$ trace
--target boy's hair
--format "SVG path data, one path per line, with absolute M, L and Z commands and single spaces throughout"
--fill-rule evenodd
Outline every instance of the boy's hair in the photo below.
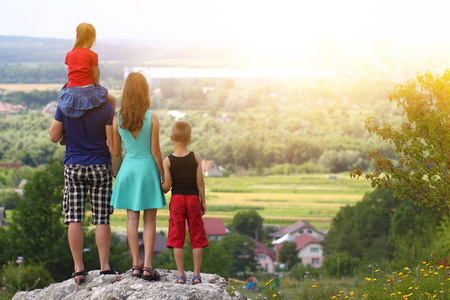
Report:
M 76 31 L 77 35 L 76 36 L 76 40 L 73 49 L 81 47 L 88 40 L 93 38 L 95 42 L 96 36 L 96 31 L 93 25 L 88 23 L 82 23 L 77 26 Z
M 144 75 L 140 73 L 132 72 L 127 77 L 125 82 L 121 101 L 120 116 L 122 122 L 121 124 L 121 128 L 131 131 L 138 129 L 142 127 L 146 112 L 150 107 L 150 99 L 149 86 L 147 80 Z
M 186 121 L 182 120 L 179 120 L 174 123 L 172 127 L 172 135 L 174 142 L 183 142 L 187 143 L 188 142 L 191 135 L 192 128 L 190 123 Z

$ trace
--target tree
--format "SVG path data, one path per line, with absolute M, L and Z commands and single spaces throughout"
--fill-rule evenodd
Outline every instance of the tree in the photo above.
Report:
M 246 211 L 240 211 L 234 216 L 232 226 L 235 231 L 241 234 L 246 235 L 252 237 L 257 240 L 262 240 L 262 229 L 263 219 L 256 210 L 248 210 Z
M 63 176 L 63 166 L 61 161 L 52 161 L 52 163 L 46 166 L 45 170 L 34 173 L 31 179 L 24 187 L 24 196 L 17 203 L 17 209 L 13 211 L 12 218 L 7 230 L 7 235 L 9 242 L 8 251 L 5 258 L 11 260 L 18 256 L 23 256 L 26 260 L 36 264 L 43 263 L 55 279 L 64 274 L 66 277 L 71 271 L 71 263 L 70 252 L 67 241 L 66 231 L 62 222 L 63 215 L 62 210 L 63 186 L 64 181 Z
M 281 249 L 279 251 L 279 261 L 286 264 L 286 269 L 293 266 L 297 264 L 300 260 L 297 255 L 298 254 L 298 250 L 296 250 L 297 244 L 294 242 L 284 242 Z
M 245 235 L 241 235 L 237 233 L 231 233 L 223 238 L 222 243 L 226 253 L 230 256 L 230 262 L 228 268 L 228 272 L 230 276 L 237 276 L 241 273 L 245 279 L 246 278 L 246 274 L 250 272 L 250 273 L 255 271 L 257 267 L 257 262 L 255 256 L 255 250 L 256 246 L 254 242 L 250 237 Z
M 21 197 L 18 193 L 13 190 L 6 190 L 0 192 L 0 206 L 6 207 L 4 208 L 7 209 L 15 209 L 17 204 L 17 203 Z
M 442 210 L 450 211 L 450 84 L 450 70 L 446 70 L 442 76 L 435 77 L 429 73 L 417 76 L 415 80 L 410 80 L 406 84 L 397 86 L 395 92 L 389 96 L 389 100 L 396 103 L 401 111 L 404 121 L 398 129 L 388 124 L 380 127 L 375 118 L 369 118 L 364 121 L 369 132 L 374 133 L 383 140 L 393 145 L 400 157 L 397 163 L 386 157 L 377 149 L 370 151 L 367 156 L 373 159 L 376 171 L 364 173 L 360 169 L 356 169 L 351 173 L 351 177 L 362 177 L 372 181 L 372 186 L 394 189 L 397 196 L 402 199 L 409 198 L 421 205 Z
M 323 262 L 323 268 L 325 272 L 328 276 L 340 278 L 342 276 L 353 276 L 355 271 L 361 264 L 360 259 L 355 257 L 351 257 L 345 253 L 338 253 L 330 257 L 325 258 Z
M 11 220 L 7 228 L 0 230 L 0 265 L 13 260 L 20 256 L 24 257 L 25 263 L 43 265 L 55 280 L 63 280 L 73 272 L 73 262 L 67 239 L 67 231 L 63 223 L 62 205 L 64 181 L 64 174 L 62 160 L 53 160 L 44 170 L 34 172 L 31 178 L 24 187 L 24 196 L 18 199 L 17 208 L 13 212 Z M 84 236 L 85 234 L 84 247 L 90 251 L 84 253 L 84 261 L 86 270 L 99 268 L 98 255 L 95 240 L 95 230 L 89 230 L 87 227 L 90 217 L 85 218 Z M 110 251 L 110 263 L 116 268 L 123 270 L 128 267 L 130 259 L 126 252 L 128 247 L 125 243 L 119 244 L 113 235 Z
M 391 261 L 397 263 L 398 258 L 409 256 L 412 249 L 414 261 L 426 258 L 423 253 L 413 249 L 421 247 L 426 243 L 431 245 L 437 234 L 437 227 L 443 216 L 443 212 L 436 212 L 416 205 L 410 200 L 402 200 L 394 196 L 394 190 L 378 189 L 364 196 L 362 201 L 353 206 L 348 206 L 341 208 L 337 215 L 333 218 L 331 228 L 324 241 L 324 252 L 326 256 L 331 257 L 335 255 L 344 253 L 349 257 L 372 262 L 376 261 L 383 262 Z

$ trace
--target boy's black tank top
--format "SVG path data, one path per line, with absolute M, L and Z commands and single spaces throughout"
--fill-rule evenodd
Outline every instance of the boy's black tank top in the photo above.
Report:
M 171 164 L 170 170 L 172 179 L 172 195 L 194 195 L 198 196 L 199 194 L 196 178 L 197 164 L 194 153 L 192 150 L 189 154 L 183 157 L 177 157 L 169 154 L 170 165 Z

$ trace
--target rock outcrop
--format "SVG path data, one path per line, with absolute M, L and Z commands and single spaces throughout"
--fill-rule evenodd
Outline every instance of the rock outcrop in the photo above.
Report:
M 225 279 L 215 274 L 211 274 L 201 273 L 203 284 L 192 285 L 192 272 L 186 272 L 187 278 L 186 284 L 176 284 L 177 275 L 177 271 L 173 270 L 157 269 L 161 276 L 160 281 L 147 281 L 137 278 L 131 276 L 131 270 L 121 275 L 100 275 L 98 270 L 90 271 L 84 283 L 77 286 L 72 278 L 62 282 L 53 284 L 43 289 L 39 289 L 27 292 L 17 292 L 12 300 L 33 299 L 60 299 L 69 300 L 92 299 L 112 300 L 115 299 L 131 299 L 180 300 L 198 300 L 202 299 L 227 300 L 234 300 L 241 299 L 241 295 L 238 292 L 228 293 L 228 284 Z

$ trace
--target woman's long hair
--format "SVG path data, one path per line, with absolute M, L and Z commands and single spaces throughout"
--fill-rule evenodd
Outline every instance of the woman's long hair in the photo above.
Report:
M 120 127 L 123 129 L 128 129 L 129 131 L 133 131 L 142 127 L 146 112 L 150 107 L 150 96 L 148 83 L 145 77 L 140 73 L 133 72 L 129 74 L 125 82 L 121 100 L 120 117 L 122 122 Z
M 93 38 L 95 42 L 96 36 L 96 31 L 93 25 L 88 23 L 82 23 L 77 26 L 76 31 L 77 32 L 76 39 L 73 49 L 81 47 L 89 40 Z

